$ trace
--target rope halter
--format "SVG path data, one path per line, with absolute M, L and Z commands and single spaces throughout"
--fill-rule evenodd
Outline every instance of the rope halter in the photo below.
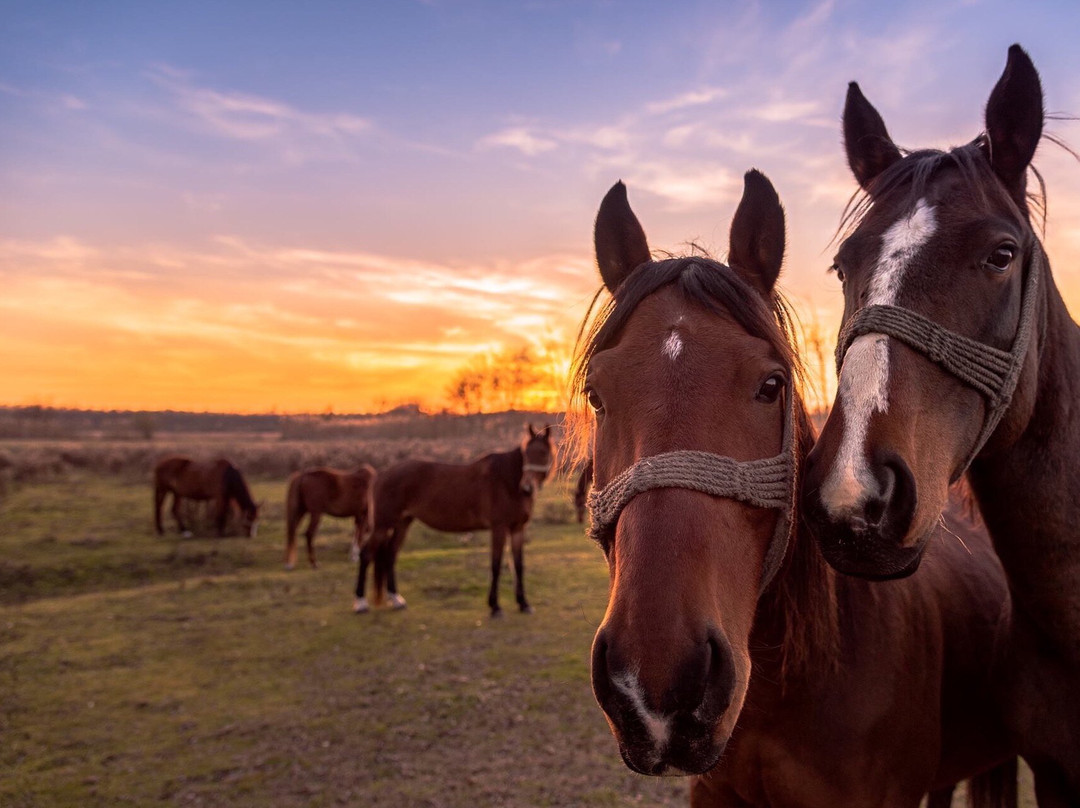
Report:
M 659 488 L 680 488 L 696 491 L 720 498 L 736 499 L 756 507 L 780 510 L 780 517 L 765 556 L 760 591 L 764 591 L 775 576 L 786 554 L 792 528 L 796 475 L 794 429 L 796 398 L 790 387 L 787 393 L 789 404 L 785 414 L 781 453 L 773 457 L 749 461 L 739 461 L 727 456 L 692 450 L 673 451 L 645 457 L 620 473 L 605 488 L 591 491 L 587 500 L 591 521 L 588 535 L 603 546 L 614 531 L 622 511 L 639 494 Z
M 1043 254 L 1036 240 L 1022 292 L 1020 319 L 1011 350 L 1005 351 L 951 331 L 911 310 L 891 305 L 871 305 L 859 309 L 841 330 L 836 349 L 836 369 L 839 377 L 846 352 L 857 337 L 871 333 L 879 333 L 899 340 L 980 393 L 986 400 L 986 412 L 982 429 L 964 462 L 955 475 L 953 482 L 963 474 L 991 436 L 1010 405 L 1029 348 L 1034 327 Z

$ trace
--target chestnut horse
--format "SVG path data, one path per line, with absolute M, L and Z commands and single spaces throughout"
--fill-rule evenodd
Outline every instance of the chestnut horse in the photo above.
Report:
M 510 537 L 515 572 L 517 605 L 524 614 L 532 611 L 525 597 L 523 552 L 526 525 L 531 516 L 535 495 L 553 466 L 555 451 L 548 427 L 536 432 L 531 425 L 521 446 L 506 452 L 489 454 L 467 465 L 407 460 L 380 471 L 375 482 L 375 529 L 361 552 L 353 611 L 361 614 L 370 608 L 365 595 L 366 569 L 374 560 L 375 603 L 381 603 L 387 594 L 392 608 L 403 608 L 406 602 L 397 591 L 395 564 L 409 527 L 415 518 L 437 531 L 458 532 L 491 529 L 491 581 L 488 602 L 493 618 L 503 614 L 498 601 L 498 584 L 506 539 Z
M 354 471 L 344 471 L 328 468 L 312 468 L 296 472 L 289 479 L 286 500 L 286 534 L 285 563 L 287 570 L 295 567 L 297 551 L 296 531 L 303 516 L 308 514 L 308 524 L 305 533 L 308 559 L 312 568 L 317 567 L 314 542 L 320 519 L 324 513 L 337 517 L 353 517 L 355 525 L 353 548 L 357 552 L 373 528 L 374 508 L 374 480 L 377 472 L 369 465 L 362 465 Z
M 844 326 L 837 356 L 840 375 L 836 403 L 809 458 L 804 487 L 806 514 L 830 564 L 843 572 L 873 578 L 901 577 L 915 569 L 934 531 L 951 482 L 966 473 L 1008 578 L 1014 606 L 1010 701 L 1016 708 L 1010 721 L 1034 773 L 1040 806 L 1080 806 L 1080 472 L 1080 334 L 1056 288 L 1047 259 L 1031 221 L 1030 202 L 1045 213 L 1045 196 L 1027 193 L 1026 174 L 1043 131 L 1041 81 L 1028 55 L 1015 44 L 985 108 L 986 132 L 968 144 L 944 152 L 929 150 L 904 154 L 893 143 L 881 117 L 855 84 L 849 86 L 843 122 L 848 163 L 865 194 L 848 215 L 848 233 L 833 263 L 845 291 Z
M 164 532 L 161 515 L 161 509 L 167 494 L 173 494 L 172 512 L 181 533 L 186 537 L 193 535 L 184 521 L 181 509 L 182 498 L 212 502 L 215 509 L 215 523 L 219 537 L 224 534 L 231 503 L 235 502 L 240 509 L 242 534 L 253 538 L 257 530 L 258 508 L 240 471 L 228 459 L 222 458 L 211 461 L 198 461 L 182 456 L 170 456 L 159 461 L 154 468 L 154 516 L 156 532 L 161 536 Z
M 574 504 L 578 523 L 583 523 L 587 507 L 587 496 L 592 484 L 593 469 L 591 460 L 589 460 L 582 470 L 578 478 L 574 494 Z
M 652 261 L 643 230 L 629 207 L 622 182 L 609 191 L 596 218 L 596 252 L 603 281 L 613 296 L 579 347 L 575 385 L 593 409 L 592 533 L 610 565 L 610 599 L 592 651 L 592 685 L 629 768 L 644 774 L 694 774 L 692 806 L 916 807 L 925 793 L 934 792 L 932 805 L 946 805 L 955 782 L 1003 769 L 1015 787 L 1015 755 L 997 700 L 998 641 L 1008 615 L 1008 586 L 985 533 L 951 512 L 922 575 L 882 585 L 835 575 L 802 528 L 796 508 L 795 478 L 814 437 L 795 384 L 797 367 L 785 306 L 774 287 L 783 257 L 785 216 L 766 176 L 751 170 L 730 231 L 729 267 L 701 256 Z

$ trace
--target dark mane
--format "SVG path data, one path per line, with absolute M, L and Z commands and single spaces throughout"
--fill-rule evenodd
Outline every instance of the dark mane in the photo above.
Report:
M 872 197 L 869 191 L 856 191 L 845 208 L 833 240 L 844 239 L 854 233 L 874 204 L 875 199 L 883 199 L 901 193 L 906 193 L 905 203 L 910 207 L 923 197 L 932 180 L 945 168 L 956 168 L 967 186 L 983 202 L 987 201 L 989 188 L 999 188 L 999 182 L 987 157 L 988 142 L 986 135 L 982 134 L 969 143 L 946 151 L 927 149 L 908 152 L 882 172 L 872 183 Z M 1045 183 L 1042 176 L 1033 165 L 1028 167 L 1036 181 L 1037 189 L 1027 192 L 1027 205 L 1018 212 L 1030 222 L 1032 212 L 1041 230 L 1045 230 L 1047 207 Z M 1043 135 L 1045 139 L 1073 153 L 1071 149 L 1052 135 Z M 1002 187 L 1001 194 L 1008 197 Z
M 240 472 L 233 464 L 228 464 L 223 475 L 223 483 L 226 500 L 235 499 L 242 509 L 249 512 L 254 510 L 256 506 L 245 480 Z
M 795 346 L 794 318 L 782 295 L 774 292 L 771 305 L 733 269 L 706 256 L 689 256 L 649 262 L 635 269 L 579 335 L 572 375 L 572 392 L 580 413 L 589 360 L 616 340 L 640 302 L 663 287 L 673 284 L 686 299 L 717 315 L 733 317 L 748 334 L 767 341 L 791 372 L 792 393 L 797 396 L 796 417 L 797 469 L 814 443 L 814 431 L 800 394 L 803 371 Z M 835 661 L 839 635 L 834 577 L 816 545 L 802 529 L 796 505 L 792 540 L 788 556 L 776 579 L 759 601 L 758 615 L 781 629 L 783 638 L 780 662 L 782 675 L 828 674 Z M 577 415 L 572 426 L 579 452 L 584 451 L 583 435 L 592 419 Z

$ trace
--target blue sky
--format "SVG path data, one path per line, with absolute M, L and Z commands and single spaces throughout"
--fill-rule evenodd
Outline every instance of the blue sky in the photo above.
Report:
M 364 409 L 411 398 L 436 405 L 453 370 L 478 352 L 570 335 L 596 282 L 591 260 L 591 223 L 600 199 L 614 180 L 623 179 L 654 247 L 674 250 L 692 238 L 722 253 L 744 170 L 756 165 L 773 179 L 787 207 L 790 233 L 785 285 L 802 309 L 833 333 L 839 310 L 838 283 L 825 275 L 833 230 L 853 186 L 840 148 L 839 117 L 847 81 L 858 80 L 901 145 L 939 147 L 968 140 L 980 131 L 982 108 L 1013 41 L 1023 43 L 1042 74 L 1048 110 L 1080 115 L 1080 5 L 1073 3 L 928 2 L 866 3 L 373 2 L 369 3 L 34 3 L 0 3 L 0 280 L 8 289 L 0 314 L 0 363 L 10 368 L 0 402 L 247 409 Z M 1048 245 L 1057 276 L 1075 310 L 1080 296 L 1080 165 L 1046 148 L 1037 157 L 1051 191 Z M 1080 125 L 1060 121 L 1052 130 L 1080 145 Z

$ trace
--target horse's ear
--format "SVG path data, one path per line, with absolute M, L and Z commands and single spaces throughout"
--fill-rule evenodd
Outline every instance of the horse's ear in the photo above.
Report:
M 1042 87 L 1038 74 L 1029 56 L 1017 43 L 1009 48 L 1006 66 L 988 100 L 985 117 L 990 162 L 994 170 L 1022 209 L 1026 209 L 1026 171 L 1041 138 L 1044 118 Z
M 602 202 L 595 222 L 594 237 L 597 261 L 600 273 L 606 287 L 613 292 L 632 271 L 642 264 L 648 262 L 651 258 L 644 231 L 629 205 L 625 186 L 620 180 L 608 192 Z
M 551 425 L 549 424 L 542 430 L 540 434 L 542 438 L 546 441 L 550 441 Z
M 845 149 L 849 165 L 858 183 L 864 190 L 868 190 L 873 180 L 892 164 L 901 158 L 901 153 L 890 137 L 881 116 L 865 97 L 856 82 L 851 82 L 848 88 L 843 115 L 843 132 Z
M 537 435 L 531 423 L 527 423 L 527 428 L 529 435 L 531 439 L 535 439 Z
M 770 296 L 780 272 L 784 254 L 785 240 L 785 225 L 784 212 L 777 193 L 768 178 L 754 168 L 745 174 L 743 195 L 733 219 L 730 232 L 728 264 L 766 298 Z

